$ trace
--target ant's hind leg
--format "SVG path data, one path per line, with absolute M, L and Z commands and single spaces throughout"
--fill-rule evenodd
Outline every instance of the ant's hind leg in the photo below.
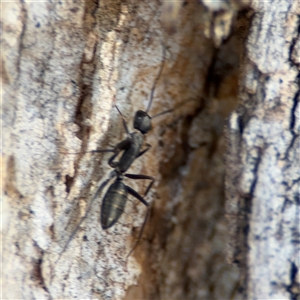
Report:
M 125 176 L 128 178 L 136 180 L 142 179 L 145 180 L 151 180 L 151 181 L 147 188 L 145 194 L 144 192 L 144 197 L 146 196 L 151 188 L 155 181 L 154 177 L 146 175 L 136 174 L 127 174 L 126 172 Z M 134 195 L 133 196 L 139 199 L 140 200 L 139 198 Z M 136 193 L 138 192 L 133 191 Z M 140 196 L 139 193 L 138 195 Z
M 130 194 L 136 198 L 146 206 L 147 206 L 147 210 L 139 235 L 135 244 L 129 253 L 128 252 L 127 258 L 132 254 L 138 245 L 143 233 L 149 214 L 150 210 L 149 209 L 149 203 L 145 201 L 143 197 L 130 187 L 128 186 L 126 186 L 126 188 L 129 194 Z M 154 177 L 145 175 L 129 174 L 125 174 L 125 176 L 132 179 L 135 179 L 151 180 L 150 184 L 148 186 L 144 195 L 144 197 L 147 195 L 153 184 L 155 180 Z
M 149 212 L 149 206 L 148 201 L 147 203 L 141 195 L 140 195 L 134 190 L 131 187 L 127 186 L 126 187 L 126 188 L 129 194 L 130 194 L 136 198 L 140 201 L 146 206 L 147 206 L 147 210 L 144 221 L 143 222 L 138 238 L 135 244 L 131 250 L 126 257 L 127 258 L 132 254 L 138 245 L 144 230 L 145 225 L 148 218 Z M 135 175 L 138 176 L 140 175 Z M 128 173 L 127 175 L 129 175 Z
M 67 249 L 68 248 L 70 243 L 76 234 L 84 220 L 86 219 L 88 215 L 91 210 L 92 206 L 94 202 L 98 197 L 110 180 L 116 176 L 116 172 L 112 171 L 109 176 L 109 178 L 104 181 L 97 190 L 94 196 L 90 202 L 88 206 L 84 215 L 79 222 L 69 237 L 65 245 L 59 255 L 56 261 L 55 260 L 55 265 L 57 264 L 60 259 L 62 255 Z

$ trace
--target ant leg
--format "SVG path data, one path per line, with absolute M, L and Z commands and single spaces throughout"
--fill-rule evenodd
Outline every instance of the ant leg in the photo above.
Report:
M 146 149 L 145 149 L 138 154 L 136 158 L 140 157 L 141 156 L 147 152 L 152 146 L 151 145 L 147 143 L 146 145 Z
M 147 180 L 151 180 L 151 181 L 147 188 L 145 194 L 144 192 L 144 197 L 146 196 L 154 183 L 155 180 L 154 177 L 146 175 L 136 174 L 130 174 L 127 173 L 123 175 L 126 176 L 128 178 L 136 180 L 140 179 Z
M 144 199 L 141 195 L 130 187 L 128 186 L 126 186 L 126 188 L 129 194 L 130 194 L 136 198 L 146 206 L 148 207 L 149 205 L 150 204 L 146 201 Z M 129 175 L 131 174 L 126 174 Z M 130 178 L 129 176 L 128 178 Z
M 137 240 L 135 244 L 131 250 L 126 257 L 127 258 L 132 254 L 138 245 L 143 233 L 149 214 L 150 210 L 149 209 L 149 205 L 144 199 L 141 195 L 140 195 L 134 190 L 128 186 L 126 186 L 128 193 L 135 197 L 147 206 L 147 211 Z M 155 179 L 153 177 L 145 175 L 127 174 L 124 175 L 127 177 L 133 179 L 147 179 L 151 180 L 151 182 L 148 187 L 146 191 L 144 196 L 146 196 L 153 184 Z
M 114 162 L 113 160 L 117 157 L 120 152 L 120 151 L 128 149 L 131 145 L 132 144 L 132 140 L 128 138 L 127 138 L 116 145 L 113 151 L 114 153 L 109 160 L 108 163 L 112 168 L 116 168 L 118 166 L 118 162 Z
M 63 248 L 58 258 L 55 262 L 55 264 L 59 261 L 63 253 L 65 252 L 69 245 L 71 241 L 77 232 L 83 222 L 86 218 L 92 207 L 92 205 L 94 201 L 98 196 L 111 179 L 116 176 L 116 174 L 113 170 L 110 174 L 108 179 L 104 181 L 98 189 L 96 193 L 92 199 L 85 213 L 85 214 L 80 221 L 68 239 L 67 242 Z
M 92 150 L 84 153 L 101 153 L 110 152 L 114 152 L 114 149 L 100 149 L 96 150 Z
M 113 152 L 116 150 L 112 149 L 97 149 L 99 150 L 94 150 L 82 152 L 73 152 L 75 153 L 69 152 L 61 152 L 59 153 L 68 154 L 75 154 L 90 153 L 100 153 Z

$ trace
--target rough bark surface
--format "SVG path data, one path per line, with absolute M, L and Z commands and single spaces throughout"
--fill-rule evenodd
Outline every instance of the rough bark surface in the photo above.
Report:
M 230 117 L 228 129 L 229 149 L 227 155 L 227 173 L 226 177 L 227 197 L 227 209 L 232 239 L 231 244 L 230 260 L 239 264 L 241 275 L 241 290 L 245 299 L 300 299 L 300 172 L 299 163 L 300 159 L 299 76 L 300 57 L 299 46 L 300 41 L 299 32 L 299 3 L 295 1 L 252 1 L 253 16 L 250 33 L 247 41 L 243 64 L 244 73 L 240 81 L 240 106 Z
M 239 40 L 231 32 L 237 13 L 243 3 L 229 5 L 227 0 L 215 6 L 209 1 L 198 2 L 118 1 L 5 2 L 1 4 L 2 16 L 2 79 L 3 169 L 2 240 L 3 244 L 2 299 L 225 299 L 236 298 L 238 275 L 236 268 L 225 263 L 225 251 L 228 235 L 224 211 L 224 172 L 223 157 L 225 146 L 223 131 L 224 120 L 235 107 L 237 95 Z M 157 84 L 150 116 L 170 108 L 175 111 L 153 119 L 153 129 L 147 136 L 147 142 L 153 146 L 149 152 L 134 162 L 128 173 L 145 174 L 155 177 L 156 182 L 146 199 L 151 205 L 151 214 L 139 246 L 131 257 L 126 258 L 136 239 L 145 215 L 145 207 L 135 199 L 130 198 L 120 221 L 113 228 L 103 231 L 99 223 L 101 196 L 93 202 L 91 211 L 68 246 L 67 241 L 85 213 L 98 188 L 108 177 L 112 169 L 106 164 L 111 154 L 95 154 L 87 151 L 111 148 L 123 139 L 125 135 L 120 116 L 114 106 L 113 98 L 128 122 L 130 130 L 134 111 L 146 108 L 152 86 L 162 62 L 162 43 L 167 47 L 164 70 Z M 126 179 L 126 183 L 143 195 L 147 183 Z M 298 124 L 294 117 L 293 128 Z M 296 115 L 296 104 L 292 110 Z

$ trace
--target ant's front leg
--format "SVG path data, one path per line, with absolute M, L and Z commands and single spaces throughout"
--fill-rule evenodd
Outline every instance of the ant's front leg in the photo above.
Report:
M 116 168 L 118 166 L 119 162 L 114 162 L 114 160 L 118 155 L 121 151 L 127 150 L 131 145 L 132 144 L 132 140 L 128 138 L 127 138 L 116 145 L 113 152 L 115 152 L 114 153 L 109 160 L 108 163 L 112 168 Z
M 141 156 L 147 152 L 152 146 L 151 145 L 147 143 L 146 145 L 146 149 L 142 150 L 137 156 L 136 158 L 140 157 Z

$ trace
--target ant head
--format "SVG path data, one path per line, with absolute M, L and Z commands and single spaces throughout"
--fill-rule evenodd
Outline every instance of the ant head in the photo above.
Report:
M 140 110 L 136 112 L 134 119 L 134 128 L 138 130 L 143 134 L 146 134 L 151 128 L 151 117 L 144 111 Z

